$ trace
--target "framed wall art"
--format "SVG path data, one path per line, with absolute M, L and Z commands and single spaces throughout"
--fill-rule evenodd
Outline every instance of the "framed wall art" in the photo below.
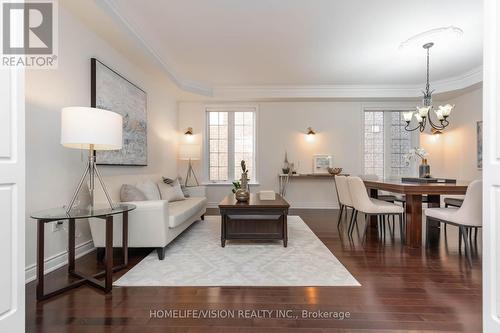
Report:
M 96 155 L 97 164 L 104 165 L 147 166 L 148 159 L 147 132 L 147 96 L 146 92 L 112 69 L 93 57 L 91 60 L 91 106 L 119 113 L 123 118 L 123 149 L 114 151 L 98 151 Z

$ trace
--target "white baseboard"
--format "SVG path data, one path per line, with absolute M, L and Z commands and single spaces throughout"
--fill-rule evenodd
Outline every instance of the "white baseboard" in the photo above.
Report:
M 67 264 L 68 262 L 68 251 L 63 251 L 44 260 L 44 274 L 47 274 Z M 75 257 L 79 258 L 95 250 L 95 248 L 92 240 L 89 240 L 77 245 L 75 248 Z M 26 267 L 25 270 L 25 279 L 26 283 L 33 281 L 37 278 L 36 274 L 37 264 L 33 264 Z
M 290 203 L 292 209 L 339 209 L 339 206 L 328 202 L 297 202 L 293 203 Z M 208 208 L 218 208 L 218 202 L 208 202 L 207 205 Z

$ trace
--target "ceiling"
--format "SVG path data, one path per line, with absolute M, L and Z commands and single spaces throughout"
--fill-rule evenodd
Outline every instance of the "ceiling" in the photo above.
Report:
M 425 83 L 425 51 L 418 46 L 399 50 L 400 43 L 412 36 L 430 29 L 447 26 L 457 26 L 464 31 L 462 38 L 438 43 L 431 50 L 431 82 L 456 82 L 460 80 L 471 81 L 470 76 L 476 75 L 470 84 L 477 83 L 482 64 L 482 0 L 428 0 L 412 1 L 390 0 L 342 0 L 167 0 L 97 0 L 105 9 L 129 31 L 182 87 L 209 93 L 245 88 L 260 89 L 278 86 L 282 88 L 327 87 L 408 87 L 412 89 Z

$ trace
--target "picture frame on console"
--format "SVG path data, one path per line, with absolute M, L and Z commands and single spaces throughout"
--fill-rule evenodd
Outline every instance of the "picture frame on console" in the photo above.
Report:
M 328 172 L 328 168 L 332 168 L 333 166 L 333 158 L 331 155 L 323 154 L 317 154 L 313 155 L 313 173 L 316 174 L 327 174 Z
M 139 87 L 114 70 L 95 58 L 91 58 L 91 107 L 117 112 L 123 117 L 123 149 L 115 151 L 100 151 L 96 153 L 96 160 L 98 165 L 144 166 L 148 166 L 147 123 L 147 93 Z

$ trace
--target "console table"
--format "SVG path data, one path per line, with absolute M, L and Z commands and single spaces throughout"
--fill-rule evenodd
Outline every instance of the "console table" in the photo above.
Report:
M 64 208 L 58 208 L 41 211 L 32 214 L 31 217 L 37 220 L 37 286 L 36 288 L 37 300 L 43 300 L 80 286 L 86 284 L 93 286 L 107 293 L 112 290 L 112 273 L 127 267 L 128 263 L 128 212 L 134 210 L 137 206 L 130 204 L 122 204 L 113 208 L 91 209 L 74 209 L 67 213 Z M 46 294 L 44 292 L 44 224 L 62 220 L 68 220 L 68 274 L 78 279 L 66 286 Z M 105 270 L 92 276 L 87 276 L 75 270 L 75 221 L 78 219 L 86 219 L 89 218 L 98 218 L 104 220 L 106 224 Z M 122 214 L 123 218 L 123 233 L 122 238 L 123 264 L 113 267 L 113 215 Z M 104 282 L 97 279 L 105 277 Z
M 334 175 L 327 173 L 319 173 L 315 174 L 280 174 L 278 175 L 279 185 L 279 194 L 283 197 L 285 197 L 287 188 L 290 181 L 290 180 L 295 179 L 323 179 L 330 180 L 328 179 L 334 180 Z M 341 175 L 347 176 L 347 174 L 343 174 Z

